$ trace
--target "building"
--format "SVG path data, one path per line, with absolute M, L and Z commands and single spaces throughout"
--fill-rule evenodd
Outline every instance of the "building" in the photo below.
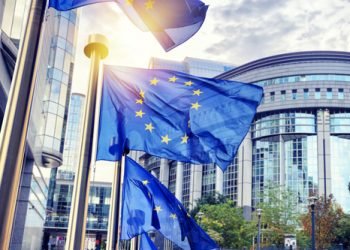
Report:
M 344 52 L 318 51 L 285 54 L 265 58 L 239 66 L 217 76 L 219 78 L 240 81 L 263 86 L 264 90 L 264 99 L 258 110 L 250 131 L 242 143 L 237 155 L 232 163 L 224 173 L 218 168 L 211 164 L 201 165 L 194 165 L 167 160 L 145 154 L 140 159 L 144 166 L 162 181 L 177 197 L 187 208 L 192 208 L 196 200 L 203 196 L 217 192 L 229 197 L 239 206 L 243 207 L 245 217 L 250 218 L 251 212 L 263 197 L 265 187 L 277 185 L 285 186 L 297 195 L 300 209 L 304 208 L 310 195 L 327 195 L 332 194 L 346 212 L 350 212 L 350 196 L 347 190 L 347 186 L 350 181 L 350 169 L 347 165 L 350 159 L 347 155 L 350 145 L 350 90 L 349 86 L 350 76 L 350 53 Z M 171 62 L 167 61 L 163 68 L 173 69 Z M 181 64 L 177 63 L 175 67 L 179 69 Z
M 56 167 L 62 164 L 63 144 L 69 100 L 73 69 L 75 40 L 78 18 L 75 11 L 61 13 L 50 9 L 46 12 L 45 24 L 41 44 L 40 65 L 36 77 L 36 89 L 32 106 L 32 111 L 27 138 L 27 149 L 25 161 L 23 168 L 21 185 L 17 205 L 14 229 L 11 245 L 11 249 L 41 249 L 43 233 L 43 227 L 46 214 L 46 206 L 48 195 L 48 186 L 50 175 L 50 170 L 42 167 Z M 3 115 L 5 111 L 7 98 L 10 89 L 12 76 L 14 69 L 24 22 L 23 18 L 27 15 L 30 0 L 16 0 L 8 1 L 0 0 L 0 39 L 0 124 L 2 123 Z
M 45 224 L 45 245 L 49 245 L 55 249 L 64 249 L 70 213 L 75 174 L 77 168 L 79 163 L 80 147 L 82 142 L 81 133 L 85 96 L 74 92 L 71 96 L 63 156 L 63 165 L 58 168 L 52 169 L 51 173 L 49 189 L 49 197 L 47 205 L 47 214 Z M 88 215 L 86 245 L 89 249 L 104 245 L 106 240 L 111 192 L 111 181 L 95 177 L 95 171 L 93 171 L 93 176 L 91 183 L 88 210 Z

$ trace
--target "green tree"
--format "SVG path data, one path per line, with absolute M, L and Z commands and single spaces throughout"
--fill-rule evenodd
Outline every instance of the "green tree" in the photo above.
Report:
M 266 187 L 262 199 L 263 201 L 258 204 L 257 207 L 262 209 L 261 221 L 262 227 L 262 234 L 264 239 L 263 244 L 268 246 L 274 244 L 277 246 L 283 246 L 285 234 L 296 234 L 296 230 L 299 226 L 299 217 L 300 215 L 297 208 L 298 202 L 298 197 L 292 192 L 288 190 L 284 187 L 276 186 Z M 255 213 L 253 217 L 257 224 L 257 216 Z
M 206 232 L 223 248 L 241 248 L 245 246 L 250 247 L 253 236 L 256 230 L 255 225 L 251 222 L 246 221 L 243 216 L 242 208 L 237 208 L 232 201 L 226 201 L 225 203 L 217 204 L 209 205 L 211 204 L 205 204 L 200 207 L 201 217 L 200 219 L 197 213 L 197 221 Z
M 212 193 L 214 194 L 204 196 L 197 200 L 196 201 L 196 206 L 190 211 L 190 215 L 195 218 L 197 214 L 200 210 L 202 206 L 207 205 L 216 205 L 225 203 L 227 201 L 227 197 L 224 196 L 224 195 L 217 193 Z
M 335 201 L 331 194 L 328 198 L 320 197 L 315 203 L 315 225 L 316 249 L 326 249 L 330 247 L 337 237 L 337 229 L 339 227 L 341 220 L 344 216 L 344 214 L 341 208 Z M 311 237 L 312 230 L 311 217 L 311 209 L 310 207 L 307 214 L 301 216 L 301 221 L 305 231 L 308 233 L 309 237 Z
M 338 244 L 342 243 L 345 250 L 346 249 L 350 249 L 350 214 L 344 214 L 340 220 L 339 221 L 337 228 L 335 229 L 335 233 L 336 237 L 334 241 L 333 240 L 333 244 Z

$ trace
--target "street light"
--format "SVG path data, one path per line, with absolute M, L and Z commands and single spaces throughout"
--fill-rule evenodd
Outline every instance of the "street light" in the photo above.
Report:
M 311 210 L 311 215 L 312 231 L 311 238 L 312 248 L 310 249 L 315 250 L 316 250 L 315 243 L 315 202 L 317 201 L 317 197 L 313 196 L 308 198 Z
M 262 210 L 263 209 L 259 208 L 255 211 L 257 211 L 258 221 L 258 228 L 257 243 L 257 250 L 260 250 L 260 238 L 261 222 L 261 216 Z
M 199 222 L 200 227 L 201 225 L 202 218 L 204 215 L 204 213 L 200 211 L 197 213 L 197 214 Z

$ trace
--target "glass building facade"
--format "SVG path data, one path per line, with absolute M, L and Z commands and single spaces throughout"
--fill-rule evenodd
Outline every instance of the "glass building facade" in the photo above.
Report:
M 46 12 L 45 27 L 42 31 L 39 62 L 39 66 L 36 75 L 36 86 L 32 106 L 27 137 L 28 148 L 23 168 L 19 193 L 16 210 L 11 249 L 41 249 L 47 247 L 43 245 L 44 229 L 43 230 L 46 214 L 46 207 L 49 194 L 50 169 L 41 167 L 56 167 L 62 163 L 63 142 L 67 112 L 73 68 L 75 39 L 78 19 L 75 11 L 67 12 L 63 15 L 71 15 L 70 20 L 70 30 L 65 34 L 58 31 L 64 27 L 60 13 L 51 9 Z M 10 87 L 14 67 L 19 48 L 30 1 L 26 0 L 18 0 L 6 1 L 0 0 L 0 25 L 1 29 L 0 62 L 0 91 L 1 103 L 0 120 L 2 120 Z M 64 49 L 63 56 L 69 55 L 69 71 L 62 65 L 52 63 L 58 61 L 56 51 L 59 47 L 54 44 L 54 39 L 59 36 L 64 40 L 70 42 L 70 48 Z M 55 91 L 51 88 L 50 67 L 66 73 L 65 78 L 58 79 L 60 86 Z M 59 140 L 60 147 L 55 146 L 53 140 L 52 147 L 43 148 L 45 136 L 51 136 Z M 54 95 L 54 91 L 59 92 L 59 99 Z M 56 115 L 54 123 L 52 121 L 51 115 Z M 5 75 L 3 69 L 7 70 Z M 50 105 L 52 103 L 58 106 Z
M 296 194 L 300 210 L 307 205 L 307 198 L 314 195 L 325 196 L 332 194 L 345 212 L 350 212 L 349 204 L 350 196 L 347 190 L 347 186 L 350 181 L 350 168 L 346 167 L 348 146 L 350 141 L 350 122 L 349 118 L 350 100 L 350 91 L 349 87 L 350 75 L 350 53 L 326 51 L 311 51 L 286 54 L 265 58 L 245 64 L 218 76 L 224 79 L 230 79 L 259 85 L 264 88 L 264 99 L 261 105 L 251 127 L 251 133 L 247 135 L 241 147 L 238 155 L 239 161 L 247 161 L 246 168 L 251 169 L 251 189 L 242 189 L 243 196 L 250 197 L 240 205 L 255 208 L 264 196 L 264 189 L 269 186 L 282 185 Z M 242 155 L 242 147 L 251 145 L 251 155 Z M 250 179 L 248 174 L 246 181 Z

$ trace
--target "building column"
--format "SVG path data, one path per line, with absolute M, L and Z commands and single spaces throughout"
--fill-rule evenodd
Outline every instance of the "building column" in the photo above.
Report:
M 286 187 L 286 175 L 285 158 L 285 153 L 284 140 L 282 136 L 283 135 L 279 135 L 279 148 L 280 154 L 279 152 L 280 159 L 280 163 L 279 161 L 280 167 L 280 181 L 279 185 L 283 187 Z
M 169 167 L 168 160 L 161 158 L 160 161 L 160 168 L 159 181 L 164 185 L 167 187 L 168 187 L 169 181 Z
M 223 171 L 220 167 L 216 166 L 216 172 L 215 170 L 216 175 L 216 179 L 215 188 L 216 193 L 223 194 L 223 188 L 224 176 Z
M 181 202 L 182 202 L 182 197 L 183 179 L 183 164 L 182 162 L 178 162 L 177 164 L 176 173 L 176 182 L 175 195 L 177 199 Z
M 189 208 L 192 209 L 196 206 L 196 201 L 201 198 L 202 184 L 202 174 L 203 166 L 201 165 L 191 165 L 191 176 L 190 195 L 190 204 Z
M 33 206 L 29 204 L 30 189 L 31 185 L 32 177 L 34 162 L 33 160 L 25 159 L 23 171 L 22 176 L 21 184 L 17 201 L 15 218 L 10 248 L 12 250 L 22 249 L 23 243 L 23 239 L 28 208 L 28 206 Z M 32 207 L 29 208 L 33 209 Z
M 329 110 L 325 109 L 326 110 L 318 110 L 317 113 L 317 158 L 318 172 L 318 176 L 319 196 L 328 196 L 331 192 L 331 183 L 330 148 L 330 117 Z
M 237 154 L 238 160 L 238 175 L 237 186 L 238 184 L 237 191 L 237 205 L 243 208 L 243 214 L 246 220 L 250 220 L 251 216 L 252 198 L 252 145 L 251 132 L 249 131 L 246 136 L 241 145 Z

